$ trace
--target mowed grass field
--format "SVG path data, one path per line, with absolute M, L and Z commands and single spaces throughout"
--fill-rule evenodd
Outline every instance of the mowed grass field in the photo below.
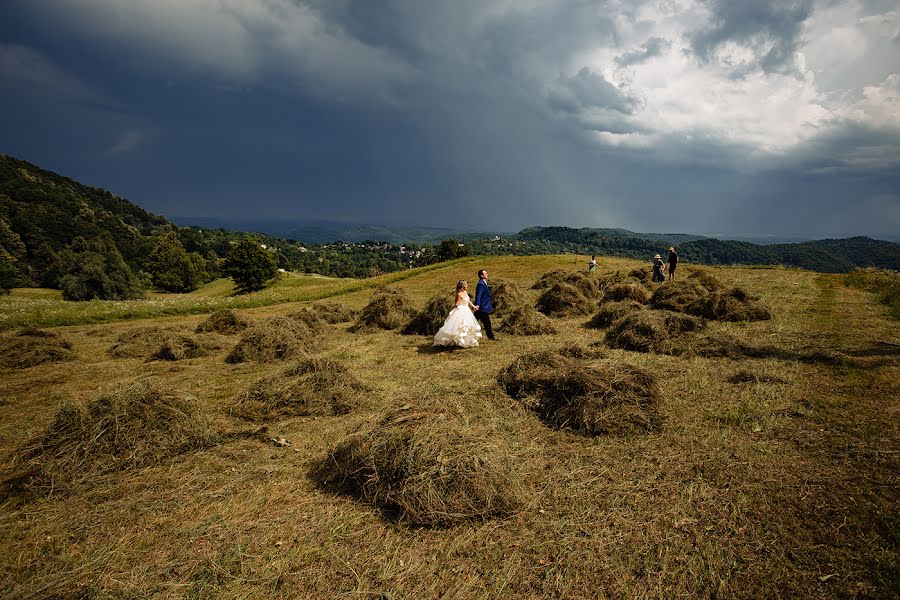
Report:
M 0 505 L 0 596 L 7 598 L 696 598 L 896 598 L 900 589 L 900 337 L 897 324 L 869 294 L 843 285 L 841 277 L 780 268 L 709 268 L 725 284 L 742 286 L 772 310 L 772 320 L 749 323 L 710 322 L 708 328 L 754 345 L 842 358 L 799 361 L 780 358 L 691 358 L 606 349 L 608 359 L 653 373 L 660 391 L 661 429 L 647 433 L 590 436 L 551 428 L 499 389 L 497 374 L 518 357 L 534 351 L 603 342 L 604 330 L 584 327 L 590 316 L 552 319 L 559 333 L 532 337 L 502 335 L 473 349 L 432 352 L 430 338 L 389 332 L 350 333 L 347 323 L 331 325 L 309 351 L 340 363 L 369 388 L 362 403 L 346 415 L 290 418 L 269 422 L 266 436 L 228 438 L 208 449 L 183 453 L 158 465 L 95 476 L 57 494 L 6 497 Z M 55 297 L 17 295 L 0 303 L 4 325 L 80 323 L 51 329 L 72 343 L 76 360 L 0 372 L 0 447 L 6 464 L 24 444 L 42 434 L 63 401 L 82 403 L 141 378 L 192 396 L 220 431 L 251 431 L 262 425 L 233 416 L 234 397 L 258 378 L 279 372 L 286 363 L 226 363 L 224 358 L 239 336 L 209 356 L 171 362 L 112 357 L 108 351 L 120 335 L 138 327 L 165 326 L 189 333 L 207 316 L 201 310 L 236 305 L 249 321 L 287 314 L 322 296 L 356 309 L 365 306 L 378 282 L 391 281 L 418 306 L 464 277 L 473 292 L 477 268 L 516 284 L 532 303 L 540 294 L 530 286 L 552 269 L 585 270 L 587 256 L 470 258 L 399 276 L 360 281 L 291 276 L 256 298 L 232 299 L 220 283 L 192 298 L 150 298 L 135 313 L 114 303 L 67 304 Z M 379 507 L 321 489 L 309 474 L 348 433 L 372 427 L 392 410 L 439 405 L 475 426 L 482 420 L 510 434 L 524 472 L 524 503 L 513 515 L 446 526 L 418 527 L 396 522 Z M 633 260 L 601 258 L 601 273 L 645 266 Z M 727 381 L 741 370 L 763 377 L 737 385 Z M 165 317 L 165 305 L 195 302 L 181 314 Z M 272 445 L 268 436 L 285 438 L 290 446 Z M 136 314 L 153 318 L 115 320 Z

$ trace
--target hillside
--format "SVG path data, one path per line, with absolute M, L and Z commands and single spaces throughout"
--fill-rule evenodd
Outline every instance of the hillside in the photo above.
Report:
M 28 338 L 71 346 L 54 361 L 23 368 L 0 366 L 0 490 L 0 555 L 16 558 L 0 562 L 0 596 L 7 598 L 235 598 L 645 598 L 891 598 L 900 583 L 897 508 L 900 497 L 900 361 L 896 324 L 870 294 L 844 285 L 842 277 L 785 268 L 705 268 L 703 282 L 739 286 L 771 311 L 771 319 L 748 322 L 706 321 L 696 340 L 731 341 L 714 352 L 671 353 L 687 345 L 644 352 L 614 347 L 609 328 L 590 326 L 592 314 L 546 317 L 557 331 L 530 337 L 505 333 L 505 315 L 495 317 L 499 340 L 470 350 L 434 351 L 428 335 L 403 335 L 397 330 L 354 331 L 348 319 L 306 330 L 289 324 L 336 312 L 306 301 L 236 310 L 254 331 L 274 336 L 273 325 L 291 335 L 265 338 L 302 353 L 242 362 L 225 361 L 250 333 L 194 332 L 210 315 L 164 315 L 171 298 L 143 300 L 158 305 L 161 317 L 90 325 L 89 314 L 76 326 L 0 336 L 0 345 Z M 546 272 L 584 270 L 579 256 L 561 255 L 467 259 L 431 267 L 393 284 L 416 310 L 483 266 L 498 298 L 514 284 L 526 306 L 536 306 L 545 290 L 532 288 Z M 536 411 L 543 393 L 578 399 L 586 386 L 604 400 L 592 431 Z M 324 292 L 344 309 L 363 309 L 374 296 L 371 287 L 342 287 L 351 282 L 297 276 L 284 280 L 282 290 Z M 537 367 L 549 368 L 530 395 L 516 395 L 508 383 L 516 365 L 537 351 Z M 619 390 L 640 384 L 656 392 L 642 405 L 622 404 L 593 386 L 610 376 Z M 599 275 L 628 274 L 645 261 L 607 258 Z M 29 300 L 52 312 L 60 301 L 42 294 Z M 632 283 L 646 295 L 677 286 Z M 221 307 L 233 300 L 207 289 Z M 103 309 L 103 303 L 82 303 L 83 311 Z M 642 314 L 669 314 L 645 304 Z

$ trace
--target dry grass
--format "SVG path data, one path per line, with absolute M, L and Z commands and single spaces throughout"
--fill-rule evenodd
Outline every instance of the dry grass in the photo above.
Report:
M 397 287 L 387 286 L 378 289 L 373 294 L 369 302 L 361 311 L 354 324 L 350 327 L 350 331 L 356 333 L 362 332 L 369 333 L 384 329 L 389 330 L 398 329 L 408 322 L 416 313 L 414 306 L 406 294 Z
M 522 336 L 548 335 L 557 333 L 557 329 L 548 318 L 529 305 L 522 304 L 517 307 L 507 311 L 502 323 L 498 326 L 498 331 L 511 335 Z
M 500 372 L 497 380 L 509 395 L 522 401 L 525 406 L 539 414 L 542 419 L 553 427 L 569 429 L 589 435 L 634 433 L 659 429 L 662 420 L 658 412 L 659 394 L 655 378 L 645 371 L 611 360 L 603 360 L 588 364 L 577 358 L 587 354 L 582 348 L 575 351 L 544 351 L 521 356 Z
M 324 320 L 330 324 L 334 324 L 352 321 L 358 317 L 358 311 L 353 310 L 338 302 L 320 302 L 312 305 L 312 309 Z
M 256 421 L 271 421 L 294 416 L 328 416 L 343 415 L 366 403 L 366 397 L 371 394 L 370 388 L 362 383 L 343 365 L 333 360 L 316 357 L 308 357 L 273 375 L 259 379 L 238 394 L 233 403 L 232 412 L 241 417 Z
M 225 341 L 217 334 L 206 333 L 195 336 L 176 334 L 168 337 L 158 349 L 151 355 L 150 359 L 172 361 L 197 358 L 206 356 L 225 347 Z
M 222 309 L 213 313 L 199 324 L 195 329 L 195 333 L 216 333 L 224 335 L 233 335 L 241 332 L 249 326 L 249 323 L 234 311 L 229 309 Z
M 843 278 L 781 268 L 705 268 L 729 287 L 742 287 L 775 310 L 770 320 L 743 322 L 709 321 L 703 331 L 680 334 L 692 351 L 677 356 L 597 346 L 606 332 L 584 327 L 587 316 L 553 318 L 557 333 L 531 337 L 508 335 L 467 352 L 433 352 L 427 339 L 380 330 L 365 336 L 332 326 L 315 347 L 315 357 L 339 362 L 371 389 L 364 402 L 343 416 L 294 416 L 267 422 L 267 436 L 224 436 L 220 443 L 142 467 L 94 475 L 62 494 L 15 497 L 0 503 L 0 598 L 562 598 L 892 598 L 898 586 L 897 506 L 900 502 L 900 369 L 896 324 L 870 293 L 843 285 Z M 360 496 L 334 495 L 305 476 L 351 436 L 376 436 L 377 425 L 403 405 L 427 415 L 411 436 L 452 429 L 475 444 L 495 444 L 488 456 L 510 461 L 521 487 L 521 501 L 513 513 L 478 517 L 485 504 L 458 513 L 476 516 L 441 527 L 409 527 L 400 508 L 378 510 Z M 88 324 L 51 329 L 71 343 L 77 360 L 4 371 L 0 381 L 0 461 L 44 435 L 63 399 L 81 407 L 96 397 L 99 385 L 117 387 L 151 376 L 174 394 L 196 397 L 195 407 L 225 431 L 258 429 L 231 413 L 236 397 L 258 380 L 275 375 L 294 362 L 226 364 L 219 353 L 177 362 L 114 359 L 106 351 L 119 335 L 140 326 L 192 332 L 201 318 L 194 314 L 128 323 Z M 562 355 L 588 371 L 608 361 L 655 375 L 661 427 L 645 434 L 591 436 L 552 426 L 499 389 L 497 373 L 523 355 L 558 347 Z M 541 292 L 530 288 L 545 272 L 583 270 L 587 256 L 486 257 L 437 267 L 395 284 L 417 307 L 459 279 L 473 280 L 479 267 L 515 284 L 532 307 Z M 372 282 L 336 282 L 358 287 L 335 298 L 350 311 L 368 304 Z M 258 322 L 298 310 L 296 303 L 242 309 L 242 317 Z M 627 273 L 644 262 L 602 256 L 603 271 Z M 701 342 L 734 352 L 734 358 L 698 353 Z M 421 476 L 421 484 L 441 483 L 439 468 Z M 734 385 L 728 379 L 742 371 L 750 381 Z M 685 262 L 678 273 L 680 282 L 695 267 Z
M 595 309 L 595 303 L 588 298 L 577 288 L 565 282 L 557 282 L 545 290 L 537 300 L 537 309 L 548 316 L 559 317 L 566 317 L 576 315 L 588 315 Z
M 490 280 L 489 285 L 493 310 L 492 315 L 502 319 L 527 303 L 525 296 L 523 294 L 513 282 L 505 279 L 496 278 Z
M 115 358 L 147 358 L 153 355 L 168 339 L 179 334 L 181 330 L 176 328 L 152 325 L 133 328 L 125 331 L 118 335 L 114 343 L 107 351 L 109 355 Z
M 391 412 L 374 425 L 353 433 L 341 440 L 313 470 L 313 479 L 326 490 L 350 495 L 377 506 L 390 518 L 409 525 L 445 526 L 472 519 L 483 520 L 514 513 L 524 505 L 526 491 L 509 437 L 489 424 L 474 422 L 441 406 L 417 402 Z
M 587 324 L 588 327 L 595 328 L 604 328 L 609 327 L 612 323 L 633 312 L 645 310 L 644 304 L 632 300 L 616 302 L 618 301 L 605 302 L 600 306 L 598 311 Z
M 612 302 L 633 301 L 642 304 L 646 304 L 650 298 L 650 293 L 643 285 L 636 283 L 617 283 L 606 288 L 603 294 L 603 302 Z
M 612 324 L 606 333 L 605 340 L 609 347 L 641 352 L 652 352 L 677 355 L 689 352 L 691 337 L 684 334 L 702 329 L 705 325 L 701 319 L 668 311 L 647 310 L 645 311 L 631 312 Z
M 4 336 L 0 341 L 0 367 L 10 369 L 23 369 L 47 363 L 69 361 L 76 359 L 71 344 L 56 333 L 43 330 L 34 327 L 26 326 L 13 335 Z
M 715 291 L 686 305 L 685 312 L 696 316 L 714 320 L 731 321 L 754 321 L 771 319 L 771 313 L 769 309 L 758 302 L 757 298 L 751 297 L 744 289 L 735 287 L 728 291 Z
M 434 336 L 441 327 L 454 307 L 454 291 L 449 288 L 436 294 L 429 299 L 424 308 L 415 315 L 403 326 L 401 333 L 405 335 L 423 335 Z
M 302 356 L 315 344 L 316 333 L 312 331 L 301 321 L 289 317 L 275 316 L 255 324 L 249 329 L 244 332 L 240 340 L 224 360 L 228 363 L 255 362 L 270 362 L 295 358 Z
M 687 306 L 707 295 L 708 290 L 697 282 L 688 279 L 682 280 L 670 281 L 662 284 L 655 290 L 649 300 L 650 306 L 654 308 L 680 312 L 684 312 Z
M 299 310 L 288 313 L 287 317 L 296 321 L 304 326 L 308 331 L 314 335 L 320 335 L 324 333 L 328 330 L 328 322 L 316 311 L 309 308 L 304 308 Z

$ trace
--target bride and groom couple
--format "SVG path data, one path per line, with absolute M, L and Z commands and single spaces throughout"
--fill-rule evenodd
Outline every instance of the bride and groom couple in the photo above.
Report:
M 490 314 L 493 309 L 489 288 L 487 282 L 489 273 L 483 269 L 478 271 L 479 280 L 476 288 L 475 303 L 470 302 L 468 291 L 468 283 L 464 280 L 458 281 L 456 286 L 455 305 L 443 325 L 435 336 L 433 346 L 457 346 L 465 348 L 469 348 L 477 346 L 482 334 L 479 322 L 483 323 L 487 337 L 491 340 L 495 339 L 490 320 Z

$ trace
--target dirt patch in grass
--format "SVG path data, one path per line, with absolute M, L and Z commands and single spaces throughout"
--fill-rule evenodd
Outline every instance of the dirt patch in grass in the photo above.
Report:
M 605 341 L 610 347 L 626 350 L 678 355 L 688 353 L 691 339 L 683 334 L 701 330 L 705 325 L 702 319 L 668 311 L 645 311 L 631 313 L 614 322 L 607 331 Z
M 410 525 L 446 526 L 470 520 L 485 520 L 514 513 L 524 505 L 526 489 L 510 438 L 487 422 L 466 419 L 450 410 L 442 409 L 438 403 L 416 402 L 414 408 L 409 405 L 391 412 L 373 426 L 364 427 L 342 440 L 311 470 L 311 478 L 325 490 L 349 495 L 379 507 L 388 518 Z
M 233 335 L 241 332 L 249 326 L 248 322 L 231 309 L 222 309 L 213 313 L 196 327 L 195 333 L 216 333 L 224 335 Z
M 595 303 L 588 298 L 577 288 L 565 282 L 557 282 L 543 292 L 537 302 L 537 310 L 549 316 L 559 317 L 590 314 L 595 308 Z
M 244 332 L 240 340 L 224 360 L 228 363 L 252 362 L 270 362 L 303 356 L 315 343 L 316 334 L 309 329 L 302 321 L 282 316 L 275 316 L 255 324 Z
M 601 360 L 588 363 L 578 358 L 579 352 L 542 351 L 521 356 L 499 373 L 498 381 L 507 394 L 519 400 L 551 427 L 570 429 L 588 435 L 640 433 L 658 429 L 661 424 L 658 387 L 652 374 L 617 361 Z
M 352 321 L 358 317 L 358 311 L 351 309 L 338 302 L 322 302 L 313 304 L 311 308 L 324 320 L 330 324 L 334 324 Z
M 735 287 L 728 291 L 715 291 L 686 305 L 684 311 L 690 314 L 712 320 L 733 321 L 754 321 L 771 319 L 771 311 L 759 302 L 757 298 L 750 296 L 744 289 Z
M 606 302 L 601 305 L 598 311 L 586 325 L 591 328 L 606 328 L 619 319 L 633 312 L 645 310 L 644 305 L 633 300 L 626 300 L 624 301 L 616 301 Z
M 531 306 L 524 304 L 508 311 L 497 331 L 512 335 L 530 336 L 541 335 L 554 334 L 558 331 L 549 318 L 539 312 Z
M 193 398 L 148 381 L 139 381 L 114 391 L 103 394 L 84 407 L 69 403 L 63 404 L 43 434 L 20 449 L 2 486 L 8 494 L 28 491 L 50 493 L 100 474 L 149 466 L 185 452 L 209 447 L 219 441 L 219 435 L 205 416 L 200 413 Z
M 372 391 L 357 379 L 346 367 L 336 361 L 317 357 L 308 357 L 272 376 L 260 379 L 249 386 L 236 397 L 232 409 L 233 414 L 255 421 L 269 421 L 294 416 L 329 416 L 346 414 L 366 402 L 366 398 Z
M 432 296 L 426 303 L 425 307 L 403 326 L 401 333 L 405 335 L 425 335 L 434 336 L 443 324 L 454 307 L 454 297 L 453 292 L 450 288 Z
M 365 333 L 380 330 L 390 330 L 400 328 L 416 315 L 416 310 L 408 296 L 398 288 L 386 286 L 375 291 L 370 301 L 362 310 L 349 331 Z
M 692 303 L 704 297 L 708 294 L 708 290 L 697 282 L 690 280 L 677 280 L 664 283 L 655 290 L 649 300 L 650 306 L 654 308 L 679 312 L 684 312 L 686 307 Z
M 28 326 L 11 335 L 5 336 L 0 341 L 0 367 L 11 369 L 22 369 L 46 363 L 69 361 L 76 359 L 70 342 L 55 333 Z

